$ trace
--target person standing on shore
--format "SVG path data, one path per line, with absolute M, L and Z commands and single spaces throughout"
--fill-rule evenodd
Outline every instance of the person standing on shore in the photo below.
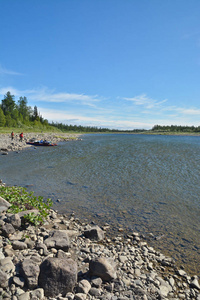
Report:
M 20 135 L 20 140 L 22 143 L 23 139 L 23 131 Z
M 14 132 L 12 130 L 11 134 L 11 138 L 13 141 L 14 137 Z

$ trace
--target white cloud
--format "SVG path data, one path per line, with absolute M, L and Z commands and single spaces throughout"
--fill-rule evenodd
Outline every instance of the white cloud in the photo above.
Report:
M 131 130 L 137 128 L 151 128 L 154 124 L 146 122 L 142 122 L 138 121 L 136 122 L 128 120 L 120 120 L 116 117 L 114 116 L 113 115 L 111 119 L 106 116 L 97 117 L 95 114 L 94 117 L 89 117 L 84 115 L 78 114 L 72 114 L 65 112 L 61 110 L 46 109 L 46 108 L 39 107 L 38 109 L 44 118 L 49 120 L 50 121 L 59 122 L 67 124 L 87 126 L 93 126 L 114 129 Z
M 196 108 L 185 108 L 173 106 L 168 106 L 170 107 L 167 107 L 161 110 L 164 111 L 170 111 L 175 113 L 177 114 L 175 115 L 180 114 L 187 116 L 196 116 L 200 115 L 200 109 Z
M 58 103 L 77 102 L 87 106 L 95 107 L 97 102 L 101 101 L 100 97 L 97 96 L 99 95 L 89 95 L 73 93 L 57 93 L 53 90 L 50 90 L 45 87 L 44 88 L 40 88 L 28 90 L 18 90 L 11 87 L 8 87 L 0 89 L 0 94 L 5 94 L 8 90 L 16 96 L 25 96 L 29 99 L 36 102 L 45 102 Z
M 24 74 L 15 71 L 9 70 L 5 68 L 0 65 L 0 75 L 15 75 L 20 76 Z
M 148 109 L 151 109 L 155 107 L 159 106 L 167 101 L 166 99 L 161 101 L 158 101 L 148 97 L 147 96 L 146 94 L 142 94 L 137 96 L 136 96 L 132 98 L 122 98 L 125 100 L 130 101 L 137 105 L 141 105 Z

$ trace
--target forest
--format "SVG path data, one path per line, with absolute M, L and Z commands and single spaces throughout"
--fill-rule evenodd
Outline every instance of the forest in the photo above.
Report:
M 151 130 L 151 131 L 156 132 L 168 132 L 185 133 L 196 133 L 200 132 L 200 126 L 197 127 L 193 126 L 189 126 L 173 125 L 168 126 L 155 125 Z
M 35 127 L 33 126 L 40 127 L 48 127 L 49 125 L 48 120 L 43 119 L 43 118 L 38 111 L 37 106 L 36 107 L 35 105 L 33 110 L 29 105 L 28 107 L 28 102 L 26 97 L 20 97 L 16 104 L 15 100 L 15 96 L 13 95 L 8 91 L 1 102 L 0 111 L 0 127 L 23 127 L 25 128 L 26 126 L 31 127 Z
M 177 133 L 200 133 L 200 126 L 197 127 L 193 126 L 188 126 L 172 125 L 166 126 L 156 125 L 150 130 L 141 129 L 123 130 L 103 128 L 99 127 L 87 126 L 75 125 L 65 124 L 57 122 L 50 122 L 46 119 L 44 119 L 38 110 L 37 106 L 32 107 L 28 105 L 28 101 L 26 97 L 20 97 L 16 103 L 15 96 L 8 91 L 1 102 L 0 109 L 0 127 L 19 128 L 36 128 L 42 130 L 48 129 L 49 130 L 53 127 L 59 129 L 60 131 L 67 132 L 71 131 L 78 132 L 103 132 L 101 133 L 110 132 L 115 132 L 119 133 L 122 132 L 135 133 L 139 133 L 143 132 L 148 133 L 152 132 L 155 133 L 163 133 L 161 132 L 170 133 L 172 132 Z

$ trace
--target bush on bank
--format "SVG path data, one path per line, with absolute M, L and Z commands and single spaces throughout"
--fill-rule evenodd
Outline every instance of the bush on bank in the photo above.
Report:
M 50 208 L 52 207 L 52 203 L 51 199 L 46 199 L 48 200 L 44 201 L 43 197 L 39 196 L 39 197 L 34 196 L 34 192 L 27 192 L 26 188 L 20 187 L 13 187 L 1 186 L 0 189 L 0 196 L 10 203 L 11 205 L 9 209 L 8 208 L 8 213 L 12 213 L 15 214 L 23 211 L 35 209 L 39 210 L 37 215 L 32 212 L 27 213 L 24 217 L 27 222 L 32 224 L 36 226 L 37 225 L 43 224 L 47 217 L 49 213 Z

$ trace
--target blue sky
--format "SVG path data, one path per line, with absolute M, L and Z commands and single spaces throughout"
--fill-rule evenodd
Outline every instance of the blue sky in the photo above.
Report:
M 0 0 L 0 100 L 9 91 L 14 95 L 16 103 L 20 96 L 27 96 L 29 106 L 36 105 L 42 116 L 50 121 L 56 121 L 68 124 L 114 128 L 120 129 L 151 128 L 155 125 L 200 125 L 200 0 L 194 0 L 56 0 Z

